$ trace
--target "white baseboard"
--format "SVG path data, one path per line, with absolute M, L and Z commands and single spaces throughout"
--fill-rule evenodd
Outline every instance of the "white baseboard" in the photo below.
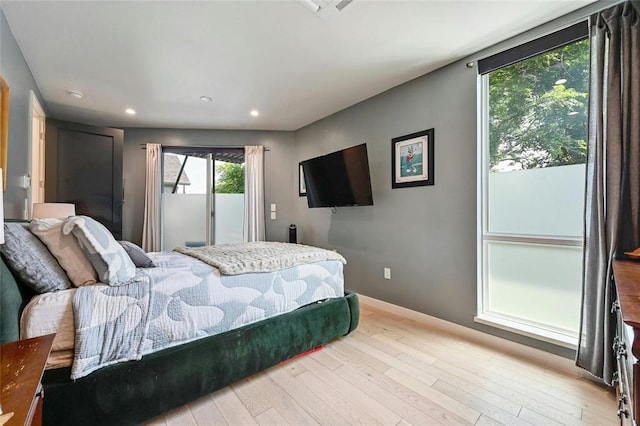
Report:
M 535 348 L 463 326 L 383 301 L 358 293 L 358 297 L 362 305 L 368 306 L 406 317 L 417 322 L 458 336 L 466 340 L 481 344 L 504 353 L 512 355 L 576 376 L 599 382 L 597 379 L 584 370 L 576 366 L 574 360 L 569 359 Z

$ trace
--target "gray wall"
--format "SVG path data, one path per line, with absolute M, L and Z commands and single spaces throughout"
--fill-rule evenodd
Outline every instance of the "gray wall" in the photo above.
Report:
M 329 209 L 309 209 L 302 197 L 295 205 L 301 242 L 338 250 L 349 261 L 345 268 L 346 287 L 354 291 L 459 324 L 568 357 L 574 357 L 574 351 L 473 322 L 477 311 L 477 119 L 477 59 L 523 43 L 581 20 L 611 2 L 599 2 L 385 92 L 296 131 L 296 151 L 294 169 L 299 161 L 365 142 L 368 148 L 374 202 L 374 206 L 339 208 L 334 215 Z M 391 189 L 391 138 L 431 128 L 435 128 L 435 186 Z M 392 280 L 383 279 L 383 267 L 392 268 Z M 466 67 L 469 61 L 475 62 L 473 68 Z
M 294 162 L 294 133 L 287 131 L 257 131 L 168 129 L 126 128 L 124 136 L 124 180 L 125 202 L 123 208 L 123 238 L 137 243 L 141 243 L 144 205 L 146 151 L 140 148 L 145 144 L 153 142 L 171 146 L 230 146 L 263 145 L 269 151 L 265 151 L 265 192 L 266 234 L 267 239 L 273 241 L 286 241 L 288 237 L 288 225 L 292 223 L 295 214 L 292 208 L 295 188 L 294 183 L 297 178 L 297 169 L 282 166 Z M 269 219 L 270 203 L 277 203 L 277 220 Z
M 296 136 L 296 162 L 363 142 L 367 142 L 374 202 L 374 206 L 338 208 L 334 215 L 329 209 L 309 209 L 302 197 L 296 204 L 301 242 L 339 250 L 348 260 L 345 270 L 347 287 L 361 293 L 467 326 L 474 327 L 473 318 L 476 307 L 476 68 L 468 69 L 464 63 L 456 63 L 409 82 L 297 131 Z M 435 186 L 391 189 L 391 138 L 431 128 L 435 128 Z M 383 267 L 391 267 L 392 280 L 383 280 Z
M 30 91 L 34 92 L 44 109 L 45 107 L 37 85 L 6 20 L 4 13 L 0 9 L 0 73 L 10 87 L 10 93 L 8 151 L 7 184 L 7 189 L 4 195 L 4 213 L 6 218 L 21 218 L 26 193 L 23 188 L 18 187 L 18 181 L 19 177 L 28 173 L 30 165 L 29 158 L 30 143 L 29 138 L 29 129 Z

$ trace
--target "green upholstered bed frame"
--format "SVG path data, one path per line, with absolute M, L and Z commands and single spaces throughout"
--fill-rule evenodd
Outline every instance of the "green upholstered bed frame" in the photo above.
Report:
M 138 424 L 231 384 L 294 356 L 348 334 L 358 326 L 359 308 L 357 294 L 347 292 L 344 297 L 306 306 L 291 312 L 218 335 L 198 340 L 144 356 L 140 361 L 132 361 L 109 366 L 75 381 L 70 381 L 70 367 L 45 371 L 42 382 L 44 390 L 44 425 L 106 424 Z M 19 337 L 19 317 L 24 307 L 33 294 L 25 288 L 2 260 L 0 264 L 0 301 L 1 307 L 0 342 L 16 341 Z

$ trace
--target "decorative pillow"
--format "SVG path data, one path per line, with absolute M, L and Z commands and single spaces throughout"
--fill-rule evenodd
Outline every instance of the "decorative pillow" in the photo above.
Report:
M 147 268 L 156 267 L 152 260 L 148 257 L 145 251 L 134 243 L 127 241 L 118 241 L 119 243 L 124 249 L 136 267 Z
M 63 220 L 50 218 L 44 219 L 33 219 L 28 228 L 46 245 L 50 252 L 58 261 L 61 267 L 65 270 L 68 277 L 75 286 L 87 285 L 96 283 L 97 279 L 96 271 L 83 252 L 79 245 L 77 240 L 71 235 L 66 235 L 62 233 Z
M 136 275 L 136 267 L 124 249 L 115 239 L 108 229 L 98 222 L 88 216 L 76 216 L 65 219 L 62 233 L 68 234 L 73 233 L 87 257 L 95 269 L 101 282 L 114 286 L 126 284 L 134 279 Z
M 73 287 L 66 274 L 44 244 L 33 234 L 29 231 L 27 222 L 5 223 L 4 227 L 5 239 L 5 244 L 0 245 L 0 249 L 8 264 L 18 275 L 25 284 L 38 293 L 44 293 L 67 289 Z

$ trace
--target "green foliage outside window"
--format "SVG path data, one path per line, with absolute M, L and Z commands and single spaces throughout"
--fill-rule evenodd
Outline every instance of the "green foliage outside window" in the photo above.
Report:
M 534 57 L 492 72 L 489 76 L 489 104 L 490 170 L 497 171 L 506 167 L 526 169 L 586 163 L 587 116 L 589 61 L 589 40 L 583 40 Z
M 216 174 L 218 177 L 215 184 L 214 192 L 219 193 L 226 193 L 239 194 L 244 193 L 245 181 L 245 170 L 243 164 L 227 163 L 223 163 L 216 166 Z

